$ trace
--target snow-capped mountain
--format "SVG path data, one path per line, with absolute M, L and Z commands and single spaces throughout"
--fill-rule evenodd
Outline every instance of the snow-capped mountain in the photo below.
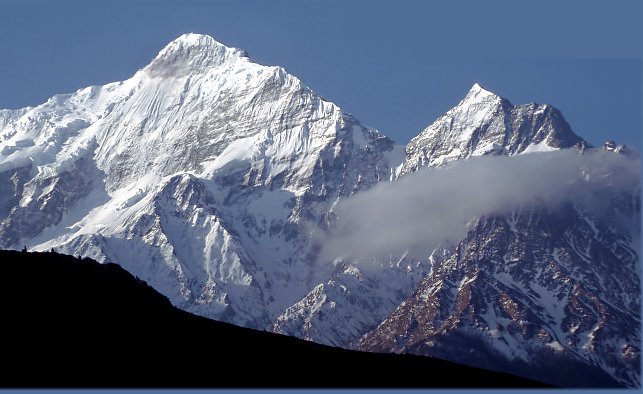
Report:
M 472 218 L 464 239 L 452 246 L 442 245 L 424 256 L 393 252 L 387 257 L 364 261 L 346 256 L 322 256 L 321 244 L 337 218 L 336 206 L 352 195 L 410 174 L 423 167 L 442 167 L 454 161 L 482 155 L 520 155 L 570 148 L 581 154 L 594 150 L 573 132 L 558 110 L 548 105 L 529 104 L 516 106 L 476 84 L 458 105 L 425 129 L 404 148 L 313 92 L 282 68 L 256 65 L 243 50 L 229 48 L 204 35 L 186 34 L 167 45 L 152 62 L 125 81 L 86 88 L 71 94 L 58 95 L 37 107 L 0 111 L 0 248 L 50 250 L 118 263 L 168 297 L 177 306 L 203 316 L 334 345 L 369 350 L 429 354 L 525 374 L 507 367 L 518 360 L 543 375 L 539 358 L 548 350 L 568 358 L 575 371 L 591 371 L 625 385 L 638 385 L 640 301 L 639 248 L 636 237 L 620 230 L 619 224 L 572 204 L 563 210 L 525 209 L 510 214 Z M 603 196 L 614 217 L 640 216 L 640 187 L 628 196 Z M 452 339 L 464 336 L 474 349 L 490 349 L 491 356 L 464 357 Z M 632 154 L 626 147 L 610 142 L 604 146 L 605 154 Z
M 446 257 L 435 264 L 413 293 L 375 329 L 358 339 L 352 346 L 367 351 L 396 352 L 435 356 L 472 365 L 508 371 L 561 386 L 640 385 L 640 184 L 624 193 L 618 190 L 601 194 L 598 208 L 579 201 L 569 201 L 560 207 L 526 207 L 504 215 L 492 215 L 478 218 L 469 225 L 466 236 L 453 248 L 442 252 Z M 570 148 L 582 155 L 614 154 L 637 155 L 624 146 L 607 140 L 599 153 L 573 133 L 559 111 L 547 105 L 532 104 L 515 106 L 476 84 L 461 102 L 415 137 L 407 147 L 406 159 L 399 172 L 402 177 L 423 167 L 436 167 L 475 156 L 524 154 Z M 620 173 L 608 173 L 605 177 L 619 178 Z
M 410 141 L 406 148 L 406 160 L 401 170 L 402 174 L 412 172 L 423 166 L 440 166 L 452 161 L 485 155 L 513 155 L 523 153 L 561 149 L 575 146 L 582 149 L 589 147 L 588 143 L 574 133 L 558 110 L 547 104 L 541 105 L 533 103 L 515 106 L 505 99 L 485 89 L 476 83 L 460 103 L 438 119 Z
M 402 151 L 377 131 L 365 127 L 334 104 L 324 100 L 280 67 L 265 67 L 252 62 L 243 51 L 223 46 L 207 35 L 185 34 L 165 47 L 151 63 L 125 81 L 83 89 L 71 94 L 55 96 L 36 108 L 2 112 L 0 139 L 0 174 L 3 200 L 0 210 L 0 245 L 5 248 L 49 249 L 118 262 L 168 296 L 177 305 L 205 316 L 263 329 L 280 313 L 329 276 L 332 266 L 310 266 L 315 252 L 306 229 L 309 225 L 323 225 L 334 201 L 391 176 L 391 168 L 402 161 Z

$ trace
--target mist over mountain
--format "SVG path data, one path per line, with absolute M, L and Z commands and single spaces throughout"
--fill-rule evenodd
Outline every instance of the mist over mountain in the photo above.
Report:
M 640 385 L 640 158 L 626 147 L 611 141 L 596 149 L 573 132 L 560 111 L 546 104 L 515 105 L 476 83 L 459 104 L 425 128 L 404 147 L 323 98 L 280 67 L 266 67 L 253 62 L 243 50 L 228 47 L 205 35 L 185 34 L 168 44 L 151 62 L 126 80 L 55 96 L 39 106 L 15 110 L 0 110 L 0 248 L 58 252 L 116 263 L 151 286 L 184 311 L 236 325 L 288 335 L 328 345 L 372 351 L 426 355 L 494 369 L 561 386 Z
M 604 151 L 591 151 L 584 154 L 569 150 L 561 150 L 512 158 L 504 156 L 482 156 L 463 161 L 454 161 L 443 167 L 423 168 L 394 182 L 379 183 L 367 191 L 352 196 L 339 203 L 336 210 L 337 220 L 329 234 L 322 238 L 322 255 L 327 259 L 344 255 L 362 260 L 377 257 L 381 258 L 387 254 L 409 252 L 416 256 L 427 255 L 442 243 L 452 244 L 464 238 L 469 220 L 483 216 L 508 214 L 520 208 L 542 207 L 554 209 L 569 201 L 575 201 L 587 210 L 597 211 L 603 208 L 606 195 L 615 199 L 622 193 L 634 190 L 640 185 L 640 161 L 635 157 L 611 154 Z M 634 235 L 636 234 L 636 217 L 595 212 L 601 215 L 600 219 Z

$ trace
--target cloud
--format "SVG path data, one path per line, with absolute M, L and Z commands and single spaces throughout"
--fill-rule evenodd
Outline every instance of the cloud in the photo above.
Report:
M 464 237 L 467 223 L 484 215 L 501 214 L 526 205 L 544 205 L 552 206 L 571 199 L 593 204 L 600 204 L 597 194 L 625 190 L 640 191 L 640 159 L 634 157 L 590 149 L 581 155 L 574 151 L 538 153 L 510 157 L 488 156 L 456 162 L 445 168 L 424 169 L 391 182 L 381 183 L 338 204 L 336 222 L 320 240 L 322 247 L 320 259 L 327 261 L 337 257 L 363 259 L 398 255 L 409 250 L 414 256 L 422 256 L 444 242 L 458 242 Z

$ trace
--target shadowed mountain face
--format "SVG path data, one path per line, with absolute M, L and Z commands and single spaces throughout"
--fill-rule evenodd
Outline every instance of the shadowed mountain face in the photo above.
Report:
M 92 260 L 51 253 L 35 253 L 0 251 L 0 269 L 2 273 L 0 288 L 1 339 L 3 372 L 0 378 L 0 387 L 544 387 L 539 383 L 508 375 L 423 357 L 358 352 L 325 346 L 285 336 L 243 328 L 203 318 L 174 308 L 166 298 L 115 264 L 99 264 Z M 455 380 L 451 376 L 463 377 Z

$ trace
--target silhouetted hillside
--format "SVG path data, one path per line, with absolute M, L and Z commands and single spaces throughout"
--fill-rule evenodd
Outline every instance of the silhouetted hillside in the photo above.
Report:
M 363 353 L 319 345 L 289 337 L 239 327 L 202 318 L 174 308 L 166 298 L 115 264 L 100 265 L 96 261 L 51 253 L 35 253 L 0 251 L 0 356 L 2 360 L 1 387 L 535 387 L 543 384 L 508 375 L 464 366 L 430 358 L 402 355 Z

